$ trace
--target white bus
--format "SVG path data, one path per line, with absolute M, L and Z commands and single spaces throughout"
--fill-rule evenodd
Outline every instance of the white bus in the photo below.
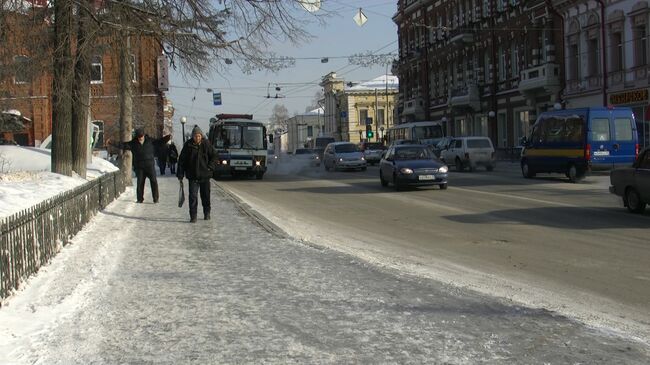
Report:
M 387 146 L 398 140 L 411 140 L 416 141 L 421 144 L 434 145 L 444 136 L 443 128 L 440 122 L 426 121 L 414 122 L 395 125 L 387 130 L 385 136 Z
M 212 118 L 208 137 L 219 157 L 219 165 L 214 174 L 215 179 L 221 175 L 244 176 L 251 176 L 261 180 L 267 169 L 267 153 L 268 143 L 266 133 L 266 126 L 261 122 L 252 120 L 252 115 L 220 114 L 216 118 Z

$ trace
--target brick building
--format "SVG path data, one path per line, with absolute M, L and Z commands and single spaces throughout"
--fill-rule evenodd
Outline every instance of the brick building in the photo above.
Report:
M 7 17 L 4 25 L 8 40 L 0 45 L 0 60 L 5 67 L 0 75 L 0 110 L 18 111 L 23 119 L 31 121 L 21 130 L 8 130 L 0 131 L 0 137 L 10 140 L 15 140 L 24 145 L 37 145 L 52 133 L 52 77 L 51 50 L 46 47 L 35 47 L 30 34 L 34 28 L 42 34 L 47 34 L 47 23 L 35 21 L 33 12 L 28 10 L 14 13 L 12 17 Z M 146 132 L 153 136 L 162 136 L 166 118 L 171 125 L 171 114 L 173 110 L 165 98 L 164 87 L 159 87 L 159 78 L 167 78 L 166 69 L 159 70 L 158 59 L 161 54 L 161 47 L 155 40 L 148 37 L 131 37 L 133 75 L 132 80 L 133 102 L 133 128 L 144 127 Z M 120 108 L 118 96 L 119 79 L 118 42 L 124 42 L 123 39 L 105 37 L 97 42 L 92 57 L 91 88 L 91 118 L 101 132 L 94 148 L 104 148 L 108 139 L 119 140 L 119 112 Z M 163 109 L 167 102 L 167 113 Z M 34 50 L 42 51 L 37 54 Z

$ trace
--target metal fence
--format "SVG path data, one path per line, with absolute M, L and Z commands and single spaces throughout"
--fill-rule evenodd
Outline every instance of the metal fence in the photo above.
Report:
M 50 261 L 59 251 L 99 210 L 104 208 L 125 190 L 123 175 L 119 170 L 105 175 L 69 191 L 60 194 L 34 206 L 0 220 L 0 307 L 3 299 L 9 296 L 13 290 L 17 289 L 22 281 L 38 271 L 40 267 Z

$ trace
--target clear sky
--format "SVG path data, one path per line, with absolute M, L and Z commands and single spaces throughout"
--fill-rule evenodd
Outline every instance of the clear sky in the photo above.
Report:
M 254 118 L 261 121 L 268 121 L 276 104 L 285 105 L 290 115 L 304 112 L 306 107 L 310 105 L 320 87 L 318 83 L 323 76 L 332 71 L 347 81 L 359 82 L 369 80 L 386 73 L 386 66 L 363 67 L 349 64 L 348 56 L 373 52 L 377 54 L 396 53 L 398 49 L 396 25 L 391 20 L 396 11 L 397 0 L 322 0 L 322 9 L 332 13 L 325 26 L 313 24 L 306 30 L 315 37 L 312 41 L 299 47 L 279 43 L 271 50 L 278 55 L 297 58 L 295 66 L 276 73 L 263 71 L 246 74 L 233 65 L 229 66 L 229 74 L 211 76 L 202 81 L 192 80 L 186 81 L 170 69 L 170 89 L 167 94 L 176 110 L 173 121 L 176 136 L 180 136 L 180 116 L 187 116 L 186 130 L 196 123 L 207 131 L 209 118 L 219 113 L 244 113 L 253 114 Z M 366 23 L 360 27 L 353 20 L 360 7 L 368 19 Z M 213 106 L 212 94 L 207 89 L 222 93 L 222 106 Z M 278 94 L 285 98 L 266 98 L 267 90 L 272 97 Z M 329 57 L 329 63 L 320 63 L 323 57 Z M 279 92 L 275 90 L 276 86 L 281 88 Z

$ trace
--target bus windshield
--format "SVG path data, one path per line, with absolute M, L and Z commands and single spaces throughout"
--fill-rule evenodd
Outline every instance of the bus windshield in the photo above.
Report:
M 260 125 L 249 125 L 226 124 L 216 128 L 216 134 L 213 138 L 215 147 L 229 149 L 248 149 L 257 150 L 266 149 L 265 143 L 264 128 Z
M 248 149 L 265 149 L 264 144 L 264 134 L 263 127 L 259 126 L 243 126 L 243 148 Z

